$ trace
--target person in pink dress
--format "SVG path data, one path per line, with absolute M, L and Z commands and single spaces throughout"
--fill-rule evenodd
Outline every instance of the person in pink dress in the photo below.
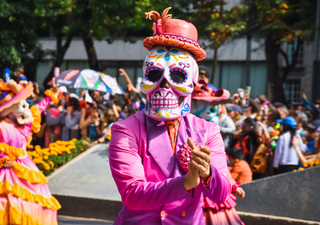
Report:
M 205 52 L 199 45 L 197 41 L 197 29 L 189 22 L 177 19 L 172 19 L 168 14 L 169 7 L 160 15 L 157 11 L 146 12 L 147 18 L 154 18 L 153 29 L 154 35 L 143 40 L 143 45 L 149 50 L 143 64 L 143 79 L 139 88 L 146 96 L 146 105 L 145 109 L 123 120 L 113 124 L 109 149 L 109 159 L 112 175 L 122 198 L 123 207 L 114 224 L 119 225 L 137 225 L 141 224 L 156 225 L 165 224 L 169 225 L 184 224 L 205 225 L 201 203 L 202 193 L 216 204 L 221 204 L 230 196 L 232 185 L 227 176 L 228 172 L 223 142 L 218 125 L 204 120 L 190 114 L 191 96 L 194 86 L 198 79 L 198 66 L 196 62 L 205 58 Z
M 225 202 L 218 204 L 213 201 L 208 197 L 204 195 L 202 199 L 202 204 L 204 220 L 206 225 L 240 225 L 244 224 L 241 220 L 237 213 L 235 209 L 236 204 L 235 199 L 236 201 L 235 193 L 237 193 L 242 199 L 245 194 L 244 190 L 240 187 L 240 183 L 237 183 L 232 177 L 230 172 L 228 170 L 228 177 L 232 184 L 232 194 L 227 198 Z M 219 104 L 227 102 L 230 100 L 230 92 L 224 89 L 220 89 L 215 91 L 208 87 L 206 82 L 200 79 L 196 85 L 192 94 L 192 104 L 198 106 L 193 108 L 192 108 L 191 112 L 197 116 L 211 122 L 214 122 L 213 117 L 219 117 L 219 107 L 217 107 Z M 227 162 L 229 157 L 226 154 Z M 221 123 L 218 124 L 221 126 Z
M 240 183 L 235 181 L 232 177 L 230 172 L 228 170 L 228 177 L 230 180 L 232 184 L 232 193 L 223 204 L 217 204 L 208 198 L 209 197 L 204 196 L 202 203 L 203 210 L 204 212 L 205 224 L 208 225 L 244 225 L 244 224 L 241 220 L 235 209 L 236 203 L 236 198 L 235 194 L 237 194 L 240 198 L 241 199 L 245 197 L 245 191 L 240 187 L 241 185 Z M 226 156 L 227 158 L 228 160 L 228 156 Z
M 40 130 L 41 114 L 47 107 L 52 100 L 56 100 L 54 92 L 48 90 L 44 93 L 48 96 L 30 109 L 26 99 L 32 94 L 33 88 L 32 82 L 28 83 L 18 84 L 11 79 L 8 83 L 0 82 L 0 180 L 0 224 L 32 224 L 57 225 L 57 210 L 61 207 L 59 203 L 51 194 L 46 183 L 47 179 L 39 170 L 27 154 L 27 145 L 31 140 L 32 136 L 32 132 L 36 133 Z

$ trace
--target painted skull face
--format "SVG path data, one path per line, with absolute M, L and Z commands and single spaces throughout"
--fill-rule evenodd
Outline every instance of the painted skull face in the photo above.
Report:
M 29 108 L 29 104 L 25 101 L 27 100 L 22 100 L 19 104 L 17 109 L 13 112 L 13 115 L 16 116 L 17 120 L 17 122 L 21 125 L 33 122 L 34 120 L 34 119 L 31 112 Z
M 219 119 L 219 105 L 213 105 L 208 102 L 201 100 L 194 100 L 193 98 L 192 102 L 192 106 L 191 113 L 201 118 L 211 122 L 218 123 Z
M 198 66 L 191 53 L 186 50 L 179 48 L 164 46 L 157 46 L 150 51 L 145 58 L 143 68 L 144 76 L 140 86 L 141 91 L 147 95 L 147 98 L 145 112 L 147 116 L 157 120 L 171 120 L 188 115 L 190 111 L 191 103 L 191 94 L 193 90 L 193 83 L 196 83 L 198 76 Z

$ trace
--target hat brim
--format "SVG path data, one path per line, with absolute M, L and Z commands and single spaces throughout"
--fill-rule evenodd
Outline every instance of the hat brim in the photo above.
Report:
M 153 47 L 158 46 L 170 46 L 184 49 L 191 52 L 193 54 L 194 58 L 196 61 L 200 61 L 204 59 L 206 57 L 206 53 L 204 49 L 203 49 L 199 46 L 195 46 L 194 44 L 184 41 L 168 36 L 155 36 L 144 39 L 143 43 L 143 46 L 150 51 Z
M 277 122 L 275 123 L 285 124 L 290 127 L 295 128 L 293 129 L 297 129 L 297 125 L 295 124 L 290 124 L 290 125 L 286 123 L 285 123 L 283 119 L 279 119 L 275 121 Z
M 212 102 L 220 104 L 225 103 L 231 100 L 230 99 L 230 98 L 213 97 L 202 97 L 198 96 L 200 97 L 192 97 L 192 99 L 198 100 L 202 100 L 208 102 Z
M 19 103 L 21 101 L 26 99 L 32 95 L 33 89 L 33 84 L 31 83 L 27 85 L 27 87 L 15 94 L 11 99 L 0 106 L 0 112 L 4 111 L 3 110 L 8 108 L 15 104 Z

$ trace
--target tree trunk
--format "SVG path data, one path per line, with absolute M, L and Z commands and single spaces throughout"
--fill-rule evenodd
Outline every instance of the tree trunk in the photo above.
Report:
M 75 35 L 75 32 L 70 32 L 63 46 L 61 46 L 62 44 L 62 36 L 58 36 L 57 39 L 57 54 L 55 62 L 50 71 L 43 82 L 43 84 L 46 90 L 48 87 L 48 83 L 50 82 L 54 75 L 54 67 L 61 67 L 61 65 L 63 62 L 65 54 L 70 45 L 72 40 Z
M 219 48 L 215 48 L 214 51 L 214 56 L 212 68 L 212 73 L 210 79 L 210 81 L 209 82 L 213 84 L 216 70 L 217 65 L 218 49 Z
M 273 97 L 272 102 L 280 102 L 284 104 L 287 104 L 282 80 L 280 76 L 279 75 L 278 54 L 279 53 L 280 45 L 275 42 L 277 41 L 273 39 L 271 34 L 269 34 L 266 39 L 265 48 L 266 59 L 267 67 L 267 76 L 270 86 L 272 94 Z
M 94 44 L 91 33 L 89 28 L 84 28 L 82 31 L 82 35 L 83 41 L 86 51 L 88 58 L 89 68 L 95 70 L 99 70 L 99 66 L 97 57 L 96 52 L 94 46 Z

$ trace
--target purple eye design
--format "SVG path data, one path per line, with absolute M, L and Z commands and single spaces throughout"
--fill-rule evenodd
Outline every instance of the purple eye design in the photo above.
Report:
M 170 74 L 170 80 L 177 84 L 182 84 L 186 82 L 187 78 L 187 73 L 182 69 L 176 68 L 174 68 L 169 70 Z
M 145 75 L 146 80 L 148 80 L 155 83 L 156 82 L 160 80 L 163 74 L 164 70 L 160 68 L 156 67 L 151 67 L 146 70 Z

